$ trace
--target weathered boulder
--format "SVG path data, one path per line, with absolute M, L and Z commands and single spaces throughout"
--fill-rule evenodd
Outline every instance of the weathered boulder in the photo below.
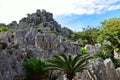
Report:
M 36 38 L 35 42 L 36 46 L 37 47 L 41 49 L 46 50 L 54 54 L 64 53 L 65 54 L 69 54 L 67 53 L 74 54 L 80 54 L 80 50 L 78 49 L 81 48 L 77 46 L 72 44 L 69 42 L 65 42 L 61 39 L 60 38 L 60 37 L 53 34 L 37 34 L 35 40 Z
M 16 31 L 14 38 L 14 43 L 19 45 L 20 48 L 22 45 L 22 47 L 25 46 L 25 34 L 30 30 L 28 29 L 20 29 Z
M 23 60 L 18 61 L 17 57 L 15 56 L 17 55 L 11 55 L 6 52 L 8 51 L 2 50 L 0 53 L 0 77 L 1 75 L 0 80 L 23 80 L 25 77 L 25 71 L 23 69 L 23 65 L 22 67 L 23 63 Z
M 13 34 L 11 32 L 5 31 L 7 32 L 0 32 L 0 42 L 4 42 L 8 43 L 11 42 L 12 37 L 13 39 Z
M 27 24 L 32 26 L 37 25 L 43 22 L 45 22 L 54 21 L 52 13 L 47 12 L 44 10 L 40 11 L 42 10 L 37 10 L 37 12 L 36 13 L 28 14 L 28 17 L 22 18 L 20 21 L 20 23 L 25 23 L 23 22 L 27 23 Z
M 117 68 L 116 71 L 118 78 L 119 80 L 120 78 L 120 68 Z
M 15 29 L 19 26 L 18 25 L 16 21 L 12 21 L 11 23 L 7 25 L 10 29 Z
M 27 31 L 25 35 L 25 45 L 27 46 L 31 45 L 35 45 L 35 37 L 37 33 L 37 30 L 34 28 L 29 28 L 31 29 Z
M 104 60 L 104 63 L 106 67 L 106 72 L 107 76 L 109 79 L 110 80 L 119 80 L 120 79 L 117 74 L 116 71 L 115 67 L 112 61 L 110 60 L 112 59 L 108 59 Z
M 0 32 L 0 49 L 5 49 L 10 43 L 11 41 L 12 43 L 13 38 L 13 34 L 9 32 Z
M 36 39 L 35 42 L 36 47 L 40 47 L 38 48 L 45 50 L 49 50 L 57 48 L 59 44 L 59 40 L 56 35 L 52 34 L 37 34 L 35 38 Z
M 89 54 L 93 55 L 101 51 L 101 45 L 99 44 L 91 45 L 93 44 L 88 44 L 84 47 L 87 48 Z
M 30 58 L 31 57 L 38 58 L 51 59 L 49 58 L 53 55 L 51 53 L 45 50 L 39 49 L 41 48 L 30 47 L 25 49 L 26 55 L 26 57 Z
M 119 80 L 120 78 L 120 73 L 119 69 L 120 68 L 116 69 L 115 68 L 111 60 L 112 59 L 107 59 L 103 61 L 102 59 L 97 59 L 92 63 L 93 64 L 89 66 L 91 67 L 87 70 L 83 72 L 85 73 L 82 73 L 82 76 L 81 80 Z

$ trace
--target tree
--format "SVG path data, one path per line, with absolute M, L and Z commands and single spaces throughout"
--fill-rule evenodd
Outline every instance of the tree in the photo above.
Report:
M 72 80 L 74 77 L 76 72 L 80 72 L 84 70 L 85 69 L 86 69 L 87 64 L 88 66 L 88 61 L 91 57 L 87 55 L 82 56 L 78 55 L 69 55 L 67 56 L 63 54 L 59 55 L 54 55 L 50 61 L 49 59 L 50 66 L 51 64 L 51 69 L 57 70 L 64 71 L 64 73 L 65 73 L 68 80 Z
M 81 46 L 85 46 L 87 44 L 93 44 L 93 46 L 96 42 L 97 44 L 97 38 L 99 34 L 99 29 L 98 28 L 90 27 L 86 27 L 88 28 L 83 28 L 83 31 L 81 32 L 75 32 L 70 35 L 70 39 L 75 41 L 77 41 L 75 40 L 80 41 Z
M 120 19 L 118 18 L 111 18 L 113 19 L 106 20 L 101 23 L 101 27 L 100 32 L 101 33 L 98 39 L 98 42 L 102 42 L 101 43 L 105 40 L 110 41 L 110 42 L 114 49 L 115 50 L 119 52 L 120 50 Z
M 93 46 L 96 42 L 97 44 L 97 38 L 99 34 L 99 29 L 98 28 L 90 27 L 88 26 L 87 28 L 83 28 L 83 33 L 82 38 L 85 40 L 87 40 L 87 44 L 93 44 Z

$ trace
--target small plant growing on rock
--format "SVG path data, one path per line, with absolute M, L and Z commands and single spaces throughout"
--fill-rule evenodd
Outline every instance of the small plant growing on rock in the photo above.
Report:
M 55 30 L 51 30 L 51 33 L 56 34 L 57 32 Z
M 95 54 L 94 57 L 95 58 L 102 58 L 104 60 L 108 58 L 110 58 L 110 54 L 106 53 L 102 51 L 100 52 Z
M 8 31 L 12 33 L 16 32 L 15 31 L 14 29 L 9 29 Z
M 84 47 L 80 49 L 82 50 L 81 51 L 83 55 L 86 54 L 88 54 L 88 49 Z

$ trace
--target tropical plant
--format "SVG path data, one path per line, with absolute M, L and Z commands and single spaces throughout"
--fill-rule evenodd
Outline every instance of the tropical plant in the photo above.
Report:
M 107 44 L 102 46 L 102 50 L 98 53 L 97 52 L 94 56 L 94 58 L 102 58 L 104 60 L 108 58 L 110 58 L 112 61 L 115 67 L 115 68 L 120 67 L 120 61 L 118 61 L 118 60 L 114 58 L 114 48 L 111 44 Z
M 102 51 L 100 51 L 100 52 L 95 54 L 94 57 L 95 58 L 102 58 L 104 60 L 111 57 L 110 56 L 109 54 Z
M 47 73 L 48 72 L 47 63 L 45 60 L 41 59 L 33 58 L 29 58 L 31 59 L 27 59 L 24 63 L 23 65 L 26 69 L 28 73 L 28 75 L 32 75 L 33 80 L 40 80 L 44 78 L 45 77 L 45 73 Z
M 51 69 L 57 70 L 64 71 L 64 73 L 65 73 L 68 80 L 72 80 L 74 77 L 76 72 L 80 72 L 87 68 L 88 62 L 88 61 L 91 57 L 87 55 L 82 56 L 78 55 L 70 55 L 66 56 L 65 54 L 60 54 L 62 55 L 54 55 L 50 61 L 49 59 L 50 66 L 51 64 Z

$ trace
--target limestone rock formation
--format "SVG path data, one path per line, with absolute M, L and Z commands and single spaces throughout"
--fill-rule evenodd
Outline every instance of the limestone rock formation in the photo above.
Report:
M 70 54 L 81 54 L 80 51 L 80 46 L 76 45 L 75 45 L 70 41 L 65 41 L 65 39 L 68 39 L 70 35 L 70 31 L 69 29 L 64 27 L 64 28 L 53 19 L 53 14 L 44 10 L 37 10 L 37 12 L 36 13 L 28 14 L 27 17 L 22 18 L 18 23 L 15 21 L 7 25 L 2 23 L 1 22 L 0 27 L 5 26 L 10 27 L 8 28 L 16 30 L 13 33 L 9 31 L 0 32 L 0 80 L 24 80 L 26 77 L 26 73 L 24 68 L 23 65 L 24 60 L 31 57 L 38 58 L 50 59 L 53 55 L 63 53 L 67 55 Z M 83 72 L 83 74 L 81 78 L 83 80 L 120 80 L 120 68 L 116 69 L 110 59 L 108 59 L 104 61 L 100 59 L 96 59 L 98 60 L 95 60 L 87 71 Z M 91 45 L 87 45 L 86 48 L 88 48 L 89 52 L 89 53 L 93 53 L 93 54 L 100 51 L 100 47 L 102 47 L 98 44 L 94 45 L 96 46 Z M 63 78 L 62 76 L 60 79 Z
M 112 61 L 110 60 L 112 59 L 107 59 L 103 61 L 103 60 L 99 58 L 97 59 L 96 59 L 87 71 L 85 71 L 82 75 L 82 79 L 80 80 L 119 80 L 120 78 L 120 73 L 119 69 L 120 68 L 116 69 L 115 68 Z
M 26 75 L 25 71 L 23 67 L 23 63 L 26 58 L 34 57 L 37 58 L 42 58 L 49 59 L 52 55 L 57 54 L 65 53 L 66 54 L 80 54 L 79 46 L 74 45 L 69 42 L 70 41 L 66 42 L 62 39 L 67 39 L 70 35 L 69 29 L 67 28 L 62 28 L 61 25 L 56 22 L 53 18 L 53 14 L 45 11 L 46 10 L 37 10 L 37 12 L 36 13 L 28 14 L 27 17 L 22 18 L 18 24 L 16 21 L 14 21 L 7 25 L 2 23 L 1 22 L 0 27 L 5 26 L 6 26 L 11 29 L 15 30 L 15 32 L 6 31 L 0 32 L 0 80 L 24 80 L 24 79 Z

